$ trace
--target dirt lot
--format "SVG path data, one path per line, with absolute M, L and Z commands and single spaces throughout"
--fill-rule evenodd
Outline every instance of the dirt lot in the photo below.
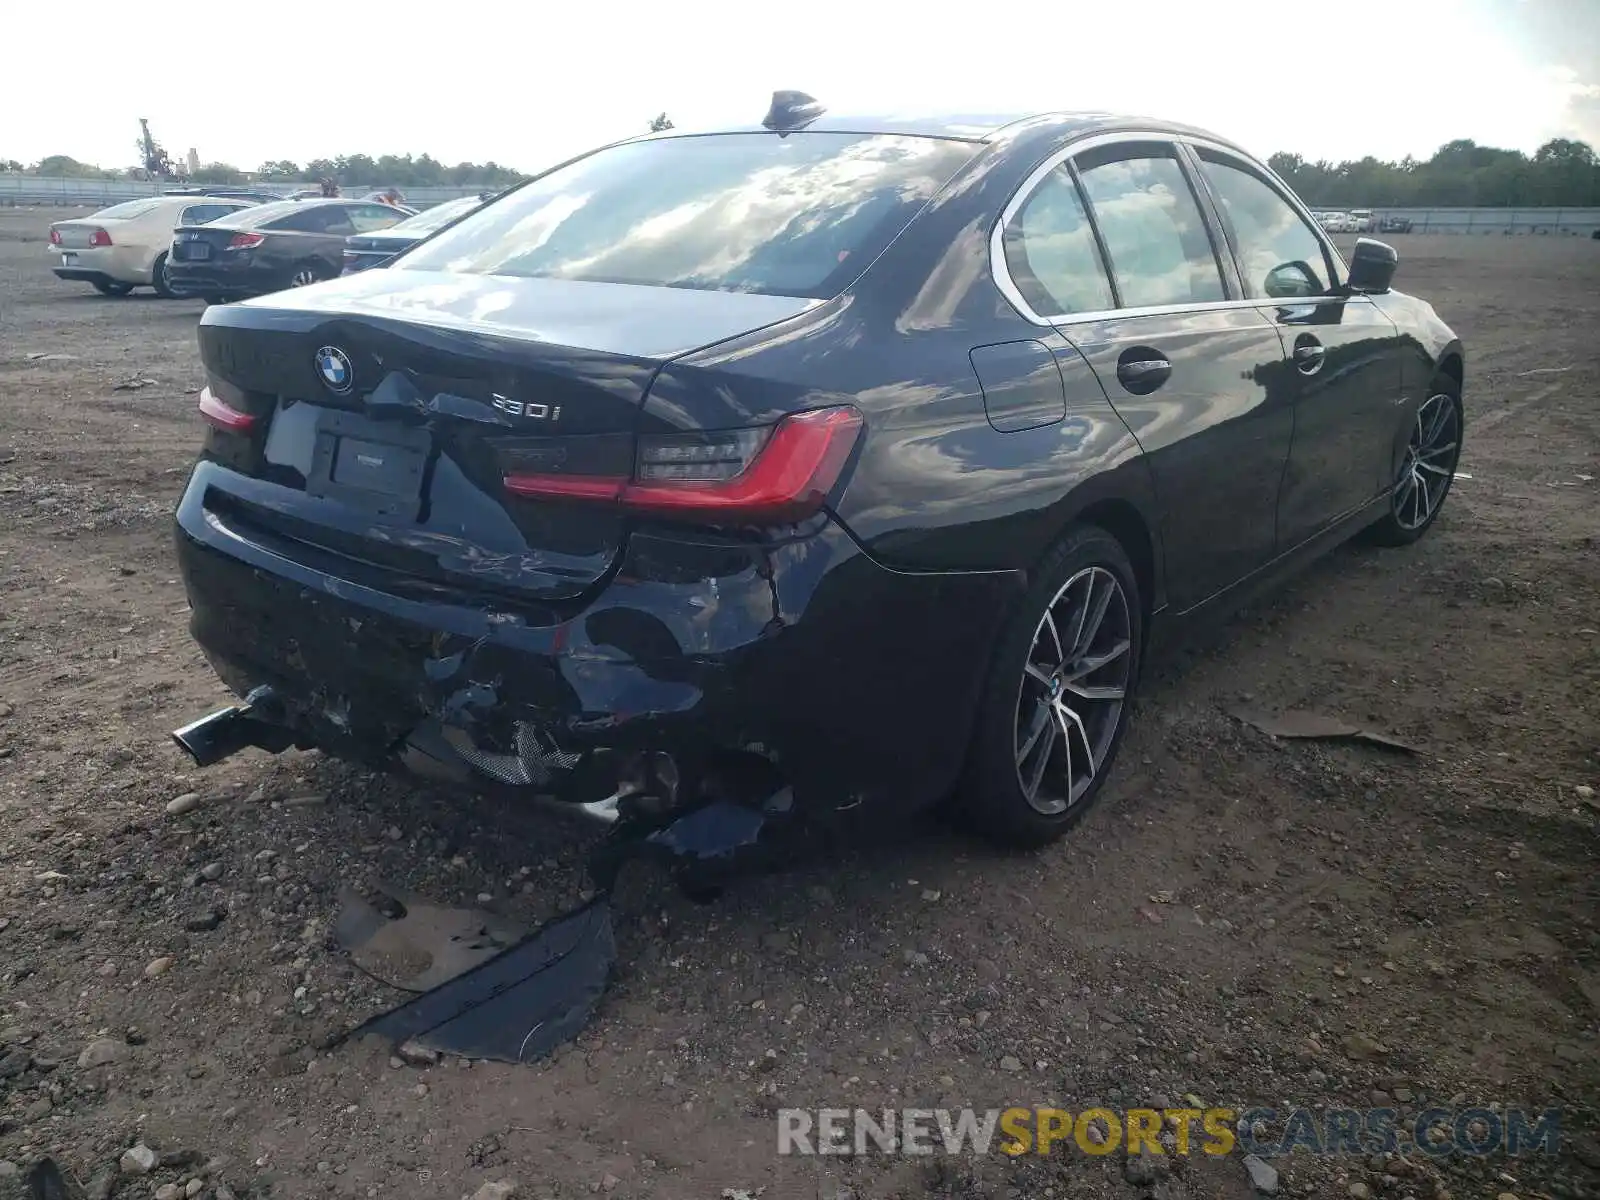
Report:
M 196 302 L 103 298 L 48 273 L 46 211 L 0 213 L 0 1160 L 23 1167 L 49 1153 L 86 1181 L 140 1140 L 168 1156 L 150 1175 L 120 1177 L 116 1195 L 140 1198 L 203 1176 L 203 1195 L 462 1197 L 495 1180 L 525 1196 L 796 1197 L 1248 1197 L 1240 1159 L 1168 1159 L 1148 1176 L 1119 1156 L 778 1158 L 773 1110 L 783 1106 L 1158 1105 L 1191 1096 L 1225 1106 L 1561 1106 L 1565 1149 L 1557 1158 L 1283 1157 L 1281 1192 L 1298 1196 L 1600 1196 L 1600 882 L 1600 517 L 1600 243 L 1585 240 L 1401 238 L 1403 286 L 1433 300 L 1469 346 L 1465 472 L 1434 532 L 1409 551 L 1346 548 L 1184 653 L 1151 681 L 1111 794 L 1069 842 L 1037 856 L 1001 857 L 930 821 L 897 844 L 747 885 L 721 903 L 697 908 L 656 880 L 635 881 L 620 913 L 621 972 L 597 1019 L 579 1043 L 540 1066 L 402 1065 L 377 1044 L 322 1049 L 331 1035 L 395 1001 L 327 943 L 339 885 L 390 880 L 453 904 L 487 893 L 509 915 L 538 920 L 575 900 L 586 833 L 534 813 L 459 802 L 306 755 L 247 754 L 204 774 L 187 768 L 165 733 L 224 697 L 189 640 L 169 546 L 168 519 L 198 439 Z M 1342 713 L 1423 745 L 1422 755 L 1266 738 L 1227 715 L 1238 704 Z M 201 803 L 179 816 L 165 806 L 187 792 Z

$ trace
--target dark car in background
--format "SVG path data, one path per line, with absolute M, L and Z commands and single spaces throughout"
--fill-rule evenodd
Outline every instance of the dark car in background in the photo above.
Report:
M 276 202 L 285 198 L 282 194 L 263 190 L 226 185 L 199 185 L 165 189 L 162 194 L 166 196 L 202 196 L 245 200 L 255 204 Z
M 1096 114 L 1052 114 L 1018 121 L 825 119 L 810 98 L 779 96 L 761 125 L 704 134 L 664 133 L 599 149 L 537 177 L 378 270 L 205 312 L 199 329 L 207 441 L 178 507 L 175 535 L 195 639 L 244 703 L 178 733 L 202 766 L 246 745 L 314 747 L 369 763 L 428 760 L 462 785 L 620 808 L 625 829 L 660 821 L 660 846 L 707 857 L 760 841 L 779 824 L 892 818 L 959 792 L 972 820 L 995 838 L 1035 845 L 1065 833 L 1095 800 L 1113 767 L 1153 635 L 1237 597 L 1363 530 L 1393 546 L 1423 537 L 1446 500 L 1462 440 L 1462 344 L 1427 303 L 1392 290 L 1395 250 L 1362 238 L 1348 263 L 1278 176 L 1233 143 L 1186 126 Z
M 302 286 L 337 277 L 342 271 L 344 245 L 350 235 L 383 230 L 405 219 L 407 213 L 376 202 L 335 198 L 321 198 L 260 205 L 203 227 L 175 229 L 168 260 L 168 272 L 174 287 L 216 303 Z
M 348 239 L 343 254 L 343 273 L 348 275 L 385 264 L 398 254 L 480 207 L 486 201 L 475 196 L 447 201 L 412 216 L 387 229 L 353 236 Z
M 1397 214 L 1389 214 L 1381 217 L 1378 224 L 1378 231 L 1389 233 L 1408 233 L 1412 231 L 1413 225 L 1412 219 L 1406 216 Z

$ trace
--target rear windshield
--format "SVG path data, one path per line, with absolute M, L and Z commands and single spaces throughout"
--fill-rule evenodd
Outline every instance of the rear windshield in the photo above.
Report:
M 440 228 L 482 204 L 478 197 L 466 197 L 436 205 L 402 221 L 391 227 L 394 232 L 419 233 L 428 233 Z
M 153 198 L 130 201 L 117 204 L 92 214 L 92 218 L 115 219 L 131 219 L 150 211 L 163 203 L 163 199 Z
M 609 147 L 536 179 L 409 253 L 398 265 L 410 269 L 637 284 L 821 298 L 834 296 L 856 277 L 979 147 L 969 142 L 921 137 L 804 132 L 731 134 L 646 140 Z

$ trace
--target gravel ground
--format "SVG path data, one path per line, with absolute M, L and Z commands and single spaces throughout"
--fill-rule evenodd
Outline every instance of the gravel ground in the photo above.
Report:
M 445 903 L 491 902 L 511 917 L 538 921 L 577 900 L 587 833 L 534 812 L 459 800 L 306 755 L 245 754 L 205 773 L 187 767 L 165 732 L 224 698 L 188 637 L 167 527 L 197 441 L 196 302 L 104 298 L 51 277 L 44 235 L 56 212 L 0 212 L 0 1196 L 42 1154 L 119 1195 L 463 1197 L 505 1181 L 522 1197 L 1110 1197 L 1132 1200 L 1250 1196 L 1240 1156 L 1128 1162 L 1121 1156 L 779 1158 L 773 1112 L 780 1107 L 1180 1103 L 1420 1108 L 1468 1102 L 1563 1110 L 1563 1153 L 1535 1159 L 1291 1156 L 1275 1162 L 1285 1196 L 1600 1196 L 1600 928 L 1596 924 L 1600 761 L 1600 468 L 1600 242 L 1535 238 L 1401 238 L 1401 286 L 1432 299 L 1468 344 L 1466 472 L 1434 531 L 1408 551 L 1347 547 L 1221 628 L 1198 636 L 1152 678 L 1106 800 L 1065 844 L 1028 857 L 998 855 L 931 820 L 894 843 L 745 885 L 716 905 L 690 906 L 657 878 L 632 879 L 619 907 L 619 977 L 588 1033 L 549 1062 L 522 1068 L 456 1061 L 413 1067 L 373 1043 L 324 1049 L 332 1035 L 396 1001 L 329 944 L 339 886 L 389 880 Z M 1416 757 L 1349 745 L 1273 741 L 1227 715 L 1236 704 L 1342 713 L 1420 745 Z

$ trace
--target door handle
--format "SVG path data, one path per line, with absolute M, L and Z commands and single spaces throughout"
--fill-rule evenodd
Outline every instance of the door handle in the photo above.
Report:
M 1171 376 L 1172 366 L 1169 360 L 1146 348 L 1137 348 L 1123 353 L 1117 365 L 1117 377 L 1125 389 L 1136 395 L 1148 394 L 1163 385 Z
M 1296 369 L 1303 375 L 1314 375 L 1324 366 L 1327 348 L 1313 340 L 1307 340 L 1295 346 L 1292 355 Z

